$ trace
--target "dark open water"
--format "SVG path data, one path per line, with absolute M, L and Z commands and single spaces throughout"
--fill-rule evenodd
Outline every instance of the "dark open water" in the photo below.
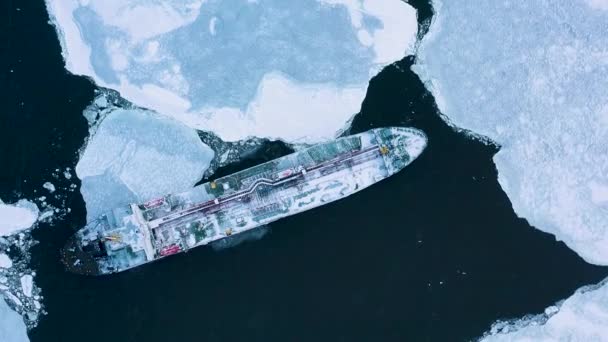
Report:
M 33 235 L 41 242 L 32 251 L 32 267 L 37 271 L 36 282 L 42 288 L 48 313 L 30 334 L 31 341 L 456 341 L 472 339 L 483 333 L 496 320 L 540 312 L 547 306 L 570 295 L 579 286 L 598 282 L 608 274 L 608 269 L 589 265 L 551 236 L 534 229 L 513 213 L 509 200 L 498 185 L 492 157 L 497 150 L 449 129 L 439 118 L 433 99 L 410 68 L 413 59 L 407 58 L 387 68 L 371 82 L 361 113 L 353 120 L 352 133 L 387 125 L 407 125 L 421 128 L 429 135 L 430 145 L 418 161 L 399 174 L 348 199 L 271 224 L 272 231 L 263 239 L 220 251 L 202 248 L 115 276 L 90 278 L 65 273 L 59 262 L 58 251 L 68 236 L 85 222 L 84 204 L 78 192 L 66 196 L 72 214 L 52 227 L 42 223 Z M 92 101 L 94 86 L 84 78 L 71 76 L 64 70 L 58 41 L 48 20 L 43 1 L 2 1 L 1 5 L 0 76 L 0 199 L 10 202 L 18 198 L 32 198 L 56 168 L 73 167 L 88 130 L 81 111 Z M 426 0 L 413 3 L 422 9 L 420 21 L 428 21 L 432 13 Z M 268 147 L 262 159 L 287 152 L 282 146 Z

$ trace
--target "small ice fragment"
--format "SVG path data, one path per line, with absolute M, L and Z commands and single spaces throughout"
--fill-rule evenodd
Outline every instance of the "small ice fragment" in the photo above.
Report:
M 23 292 L 25 296 L 30 297 L 32 296 L 33 283 L 33 279 L 32 275 L 28 274 L 24 275 L 20 278 L 20 279 Z
M 103 108 L 104 108 L 108 106 L 108 102 L 105 96 L 100 96 L 96 98 L 94 102 L 98 107 Z
M 54 185 L 50 182 L 46 182 L 43 184 L 43 188 L 47 189 L 50 193 L 53 193 L 56 189 Z
M 221 155 L 220 159 L 220 163 L 223 163 L 227 161 L 228 157 L 229 157 L 230 151 L 227 151 Z
M 54 211 L 52 210 L 46 210 L 40 215 L 39 219 L 40 221 L 44 221 L 44 220 L 53 216 L 54 215 Z
M 6 254 L 2 253 L 0 253 L 0 268 L 8 268 L 12 267 L 13 264 L 10 258 Z
M 559 311 L 559 308 L 556 306 L 549 306 L 551 307 L 547 307 L 544 312 L 547 316 L 551 316 L 555 314 Z
M 210 19 L 209 24 L 209 32 L 212 34 L 210 35 L 214 35 L 216 34 L 216 30 L 218 18 L 216 17 L 214 17 Z

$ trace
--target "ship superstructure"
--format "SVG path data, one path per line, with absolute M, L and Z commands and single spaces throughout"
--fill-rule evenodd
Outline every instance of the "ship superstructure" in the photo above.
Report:
M 114 209 L 88 224 L 73 236 L 62 251 L 62 258 L 68 269 L 76 273 L 97 275 L 119 272 L 270 223 L 277 220 L 348 196 L 394 174 L 412 162 L 426 148 L 427 138 L 421 131 L 411 128 L 392 127 L 376 129 L 310 147 L 291 154 L 200 185 L 186 192 L 168 195 L 139 204 L 132 204 Z

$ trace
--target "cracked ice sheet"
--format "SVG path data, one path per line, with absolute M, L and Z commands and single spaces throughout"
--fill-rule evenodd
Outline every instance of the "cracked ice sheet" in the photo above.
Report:
M 494 159 L 499 175 L 499 182 L 511 201 L 515 212 L 536 228 L 553 234 L 589 262 L 608 266 L 608 77 L 608 14 L 599 0 L 522 1 L 478 2 L 452 0 L 437 4 L 439 14 L 421 45 L 418 72 L 437 96 L 440 109 L 456 125 L 487 136 L 503 146 Z
M 416 13 L 412 7 L 400 0 L 302 0 L 286 2 L 282 0 L 185 0 L 181 1 L 105 0 L 47 0 L 47 8 L 58 32 L 67 69 L 75 74 L 91 76 L 98 85 L 118 90 L 123 97 L 138 105 L 178 119 L 194 128 L 213 131 L 225 140 L 237 140 L 252 136 L 271 137 L 291 141 L 312 142 L 332 138 L 360 108 L 370 78 L 386 65 L 402 58 L 414 47 L 417 30 Z
M 201 141 L 195 130 L 169 118 L 162 117 L 150 111 L 138 110 L 111 109 L 88 142 L 76 168 L 76 173 L 82 181 L 81 191 L 87 207 L 87 221 L 93 219 L 113 208 L 130 203 L 142 202 L 161 195 L 188 190 L 202 177 L 214 155 L 213 151 Z

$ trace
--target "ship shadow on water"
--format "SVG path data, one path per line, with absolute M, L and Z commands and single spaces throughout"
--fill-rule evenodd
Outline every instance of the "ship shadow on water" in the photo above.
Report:
M 251 230 L 245 231 L 241 233 L 234 235 L 226 237 L 220 240 L 214 241 L 210 244 L 211 248 L 216 251 L 220 251 L 224 250 L 228 248 L 232 248 L 242 244 L 242 243 L 256 241 L 261 239 L 270 232 L 270 225 L 263 225 Z

